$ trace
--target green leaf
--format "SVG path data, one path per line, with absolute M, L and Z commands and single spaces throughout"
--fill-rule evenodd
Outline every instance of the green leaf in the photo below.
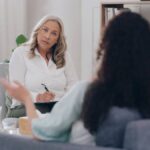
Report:
M 16 38 L 16 43 L 18 47 L 19 45 L 25 43 L 28 39 L 22 34 L 18 35 Z
M 6 59 L 2 62 L 6 63 L 9 63 L 9 59 Z

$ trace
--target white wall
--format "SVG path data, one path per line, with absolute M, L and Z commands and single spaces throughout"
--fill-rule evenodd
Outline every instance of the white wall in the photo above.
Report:
M 25 34 L 26 30 L 26 0 L 12 0 L 14 1 L 6 0 L 0 0 L 0 15 L 1 13 L 0 22 L 0 40 L 0 61 L 1 61 L 7 58 L 8 59 L 12 51 L 12 49 L 16 47 L 16 43 L 15 41 L 16 37 L 20 34 Z
M 150 6 L 146 4 L 142 4 L 144 5 L 141 5 L 140 13 L 141 13 L 143 17 L 145 17 L 150 23 Z
M 78 74 L 81 79 L 86 79 L 91 77 L 93 73 L 96 64 L 95 59 L 96 50 L 98 46 L 98 42 L 100 37 L 100 21 L 101 17 L 100 12 L 100 4 L 101 0 L 13 0 L 13 2 L 8 0 L 0 0 L 0 10 L 1 14 L 0 23 L 0 33 L 1 37 L 0 46 L 0 59 L 8 57 L 10 53 L 11 49 L 15 47 L 15 35 L 22 33 L 26 34 L 27 33 L 28 38 L 33 27 L 37 22 L 40 18 L 47 14 L 56 15 L 60 17 L 64 21 L 66 37 L 68 45 L 68 49 L 72 57 Z M 140 8 L 142 13 L 146 18 L 150 20 L 149 13 L 149 6 L 145 5 Z
M 95 59 L 96 50 L 98 46 L 98 42 L 100 37 L 100 7 L 99 9 L 100 4 L 100 0 L 82 0 L 82 39 L 81 41 L 82 45 L 81 50 L 82 48 L 82 54 L 81 63 L 82 67 L 81 70 L 82 70 L 81 74 L 81 78 L 84 79 L 91 78 L 92 74 L 94 73 L 94 69 L 96 64 Z
M 59 17 L 63 20 L 65 28 L 65 33 L 68 46 L 68 49 L 72 57 L 79 77 L 81 76 L 81 0 L 31 0 L 33 1 L 28 1 L 27 7 L 28 11 L 27 9 L 28 15 L 27 13 L 28 23 L 27 21 L 28 27 L 28 36 L 31 31 L 33 27 L 40 18 L 48 13 L 52 15 L 55 15 Z
M 101 22 L 101 10 L 100 6 L 101 0 L 82 0 L 82 6 L 81 4 L 82 12 L 81 22 L 82 26 L 81 35 L 82 36 L 81 41 L 82 44 L 81 45 L 82 52 L 81 65 L 82 65 L 81 70 L 81 78 L 84 79 L 91 78 L 91 76 L 95 73 L 96 63 L 95 59 L 96 57 L 96 50 L 98 47 L 100 36 Z M 142 4 L 144 5 L 140 5 L 140 12 L 144 17 L 150 21 L 150 6 L 146 5 Z M 115 1 L 116 3 L 116 0 L 108 0 L 110 3 Z

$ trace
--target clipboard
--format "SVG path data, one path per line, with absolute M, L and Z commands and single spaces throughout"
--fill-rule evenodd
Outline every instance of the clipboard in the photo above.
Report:
M 37 109 L 42 113 L 47 113 L 51 111 L 53 107 L 56 103 L 58 101 L 54 101 L 50 102 L 44 102 L 38 103 L 34 103 L 36 108 Z

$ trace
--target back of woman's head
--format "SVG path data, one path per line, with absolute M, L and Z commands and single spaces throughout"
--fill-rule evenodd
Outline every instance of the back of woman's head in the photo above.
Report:
M 86 93 L 84 101 L 83 108 L 82 116 L 85 126 L 92 132 L 97 131 L 98 123 L 103 121 L 106 117 L 110 108 L 114 106 L 132 108 L 136 109 L 140 112 L 143 117 L 150 117 L 150 67 L 150 26 L 148 22 L 142 17 L 138 14 L 131 12 L 123 12 L 113 19 L 112 19 L 106 28 L 99 49 L 98 56 L 102 50 L 103 52 L 103 59 L 102 64 L 100 68 L 97 73 L 97 78 L 89 87 Z
M 148 22 L 142 17 L 138 14 L 130 12 L 124 12 L 114 18 L 108 25 L 106 29 L 105 33 L 103 37 L 102 42 L 100 49 L 104 49 L 104 58 L 102 68 L 103 69 L 98 71 L 100 72 L 98 73 L 103 72 L 105 80 L 114 80 L 115 77 L 117 81 L 121 79 L 120 78 L 125 80 L 129 76 L 133 75 L 137 77 L 142 78 L 149 74 L 148 76 L 150 76 L 149 66 L 150 64 L 150 26 Z

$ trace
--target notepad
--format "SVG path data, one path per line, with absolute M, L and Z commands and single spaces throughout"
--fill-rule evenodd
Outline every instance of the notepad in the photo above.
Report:
M 56 103 L 58 101 L 54 101 L 52 102 L 42 102 L 34 103 L 36 108 L 37 109 L 42 113 L 47 113 L 51 111 L 53 107 Z

